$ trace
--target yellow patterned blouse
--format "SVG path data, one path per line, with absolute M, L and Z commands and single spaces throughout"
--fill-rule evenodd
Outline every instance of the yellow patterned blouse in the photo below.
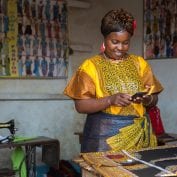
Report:
M 97 55 L 92 57 L 85 60 L 78 69 L 71 79 L 64 91 L 64 95 L 65 94 L 73 99 L 83 99 L 96 98 L 98 99 L 107 96 L 115 94 L 119 92 L 133 94 L 137 92 L 145 90 L 145 85 L 153 86 L 152 93 L 157 93 L 162 92 L 163 88 L 160 83 L 155 77 L 152 72 L 151 68 L 149 65 L 142 57 L 134 55 L 130 55 L 125 59 L 121 61 L 112 60 L 106 59 L 101 55 Z M 110 106 L 110 107 L 104 110 L 104 112 L 117 115 L 132 115 L 143 116 L 145 112 L 145 109 L 142 104 L 135 104 L 133 103 L 127 107 L 114 106 Z

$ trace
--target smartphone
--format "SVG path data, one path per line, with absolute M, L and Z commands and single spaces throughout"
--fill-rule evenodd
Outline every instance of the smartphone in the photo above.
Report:
M 132 100 L 136 99 L 138 97 L 142 97 L 148 93 L 149 92 L 139 92 L 135 93 L 132 97 Z

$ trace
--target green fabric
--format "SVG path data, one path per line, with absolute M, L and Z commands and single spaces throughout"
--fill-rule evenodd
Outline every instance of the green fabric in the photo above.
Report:
M 25 137 L 15 136 L 13 140 L 13 142 L 19 142 L 29 140 L 35 139 L 35 137 Z
M 27 177 L 27 173 L 26 164 L 24 158 L 25 160 L 25 153 L 22 147 L 15 147 L 17 148 L 13 149 L 11 157 L 13 171 L 14 170 L 19 172 L 21 177 Z M 20 165 L 23 160 L 23 162 L 21 168 L 20 170 Z

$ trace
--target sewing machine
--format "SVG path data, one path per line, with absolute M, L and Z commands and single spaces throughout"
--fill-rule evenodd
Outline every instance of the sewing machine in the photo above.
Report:
M 14 119 L 11 120 L 7 122 L 3 123 L 0 122 L 0 129 L 4 129 L 5 128 L 9 129 L 9 130 L 11 134 L 12 135 L 4 137 L 4 139 L 2 139 L 1 138 L 0 143 L 6 140 L 9 141 L 13 139 L 16 131 L 17 131 L 17 128 L 15 128 L 15 124 Z

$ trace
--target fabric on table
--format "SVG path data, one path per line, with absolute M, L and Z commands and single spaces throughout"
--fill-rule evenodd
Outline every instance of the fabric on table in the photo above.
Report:
M 25 137 L 19 136 L 15 136 L 13 140 L 13 142 L 19 142 L 29 140 L 31 140 L 37 137 Z
M 163 174 L 165 173 L 156 168 L 152 166 L 148 166 L 147 164 L 137 163 L 139 162 L 127 165 L 122 165 L 122 162 L 127 162 L 127 159 L 130 159 L 126 155 L 121 152 L 112 152 L 108 151 L 106 152 L 99 152 L 85 153 L 81 153 L 80 157 L 81 157 L 83 161 L 78 161 L 78 162 L 82 168 L 91 173 L 88 174 L 93 174 L 93 172 L 92 168 L 95 170 L 94 173 L 107 177 L 112 177 L 114 176 L 119 177 L 124 176 L 128 177 L 132 176 L 145 177 L 154 177 L 158 175 L 156 174 Z M 156 165 L 162 168 L 170 171 L 176 174 L 177 170 L 177 159 L 176 155 L 177 149 L 177 145 L 172 145 L 170 146 L 159 146 L 155 148 L 150 148 L 142 149 L 138 151 L 129 151 L 129 152 L 132 156 L 136 157 L 141 160 L 148 162 L 151 164 Z M 85 163 L 82 162 L 84 161 Z M 84 164 L 83 166 L 81 165 Z

